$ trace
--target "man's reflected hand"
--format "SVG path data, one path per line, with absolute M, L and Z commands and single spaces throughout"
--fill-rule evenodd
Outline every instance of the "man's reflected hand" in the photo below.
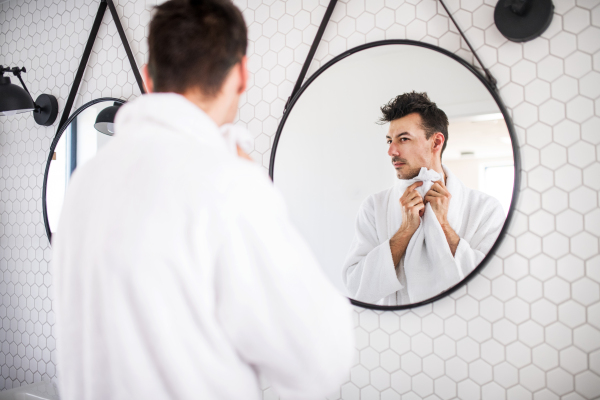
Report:
M 425 194 L 425 203 L 430 203 L 431 207 L 439 222 L 443 226 L 448 224 L 447 218 L 450 200 L 452 196 L 447 189 L 442 180 L 435 182 L 434 183 L 429 191 Z
M 445 186 L 444 182 L 441 180 L 434 183 L 429 191 L 425 194 L 425 204 L 429 203 L 444 232 L 452 254 L 454 255 L 460 240 L 460 238 L 451 227 L 447 219 L 450 200 L 452 196 Z
M 423 182 L 416 182 L 408 187 L 399 201 L 402 212 L 402 222 L 399 231 L 408 233 L 412 236 L 419 226 L 421 221 L 420 218 L 423 214 L 425 205 L 424 204 L 423 199 L 416 189 L 417 187 L 422 186 Z
M 409 242 L 413 235 L 416 231 L 420 224 L 420 218 L 424 212 L 424 205 L 422 197 L 415 189 L 423 184 L 422 182 L 416 182 L 407 188 L 405 192 L 399 201 L 401 209 L 402 221 L 399 229 L 390 240 L 390 245 L 394 267 L 398 266 L 401 259 L 405 252 Z

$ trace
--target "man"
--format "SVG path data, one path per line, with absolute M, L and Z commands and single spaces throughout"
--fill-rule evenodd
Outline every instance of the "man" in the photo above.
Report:
M 351 298 L 364 302 L 385 305 L 398 305 L 416 303 L 432 297 L 453 286 L 465 277 L 481 262 L 496 240 L 504 223 L 504 214 L 497 200 L 481 192 L 469 189 L 441 163 L 441 158 L 448 140 L 448 120 L 445 113 L 423 93 L 410 92 L 398 96 L 382 107 L 382 122 L 390 124 L 386 139 L 389 146 L 388 154 L 396 171 L 398 182 L 391 188 L 371 196 L 362 204 L 357 217 L 355 237 L 344 265 L 343 278 Z
M 240 96 L 247 86 L 246 29 L 241 13 L 229 0 L 172 0 L 158 6 L 149 27 L 149 60 L 144 75 L 150 93 L 124 105 L 117 115 L 114 139 L 73 175 L 53 244 L 58 365 L 62 400 L 127 399 L 261 399 L 258 375 L 262 374 L 285 399 L 323 398 L 345 381 L 353 358 L 353 332 L 350 304 L 330 284 L 288 218 L 282 199 L 260 167 L 230 151 L 218 127 L 234 120 Z

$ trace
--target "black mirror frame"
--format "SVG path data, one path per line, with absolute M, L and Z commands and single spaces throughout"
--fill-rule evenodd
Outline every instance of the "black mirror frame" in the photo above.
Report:
M 335 57 L 317 70 L 301 87 L 290 100 L 279 125 L 275 136 L 272 148 L 269 167 L 269 176 L 274 181 L 274 174 L 276 154 L 278 143 L 287 119 L 301 95 L 321 74 L 333 65 L 353 54 L 370 48 L 388 45 L 409 45 L 426 48 L 440 53 L 449 57 L 458 62 L 474 74 L 487 89 L 494 99 L 504 118 L 511 138 L 514 160 L 514 182 L 510 208 L 502 229 L 495 243 L 482 261 L 468 276 L 451 288 L 429 299 L 413 304 L 394 306 L 383 306 L 361 302 L 350 298 L 350 302 L 354 305 L 369 309 L 393 311 L 419 307 L 436 301 L 458 290 L 476 276 L 491 259 L 504 240 L 513 217 L 517 202 L 521 184 L 521 162 L 517 135 L 511 118 L 499 95 L 497 89 L 485 76 L 466 61 L 458 56 L 444 49 L 427 43 L 409 40 L 398 39 L 396 40 L 385 40 L 373 42 L 358 46 L 348 50 Z
M 53 155 L 56 147 L 63 133 L 73 120 L 86 109 L 93 105 L 106 101 L 115 103 L 125 104 L 125 100 L 109 97 L 105 97 L 103 98 L 99 98 L 86 103 L 77 109 L 59 128 L 51 144 L 49 153 L 46 164 L 43 183 L 42 194 L 42 199 L 43 217 L 45 228 L 49 243 L 51 244 L 52 234 L 50 228 L 48 219 L 46 198 L 48 174 Z

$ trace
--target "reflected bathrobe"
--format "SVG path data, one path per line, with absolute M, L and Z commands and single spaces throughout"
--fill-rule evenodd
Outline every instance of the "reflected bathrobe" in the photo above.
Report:
M 282 200 L 261 167 L 233 155 L 214 122 L 206 114 L 183 97 L 175 94 L 147 94 L 123 106 L 117 115 L 115 137 L 90 162 L 75 171 L 66 196 L 58 228 L 53 237 L 53 268 L 60 397 L 65 400 L 200 399 L 262 399 L 258 375 L 262 374 L 285 399 L 323 398 L 346 381 L 354 352 L 352 313 L 348 300 L 338 293 L 322 272 L 313 255 L 290 222 Z
M 504 224 L 505 215 L 498 200 L 484 193 L 466 187 L 447 167 L 442 166 L 447 177 L 446 186 L 451 195 L 448 213 L 449 224 L 460 237 L 454 257 L 430 204 L 426 205 L 420 226 L 411 239 L 398 267 L 394 266 L 389 242 L 402 223 L 399 200 L 408 186 L 419 180 L 424 180 L 424 185 L 418 189 L 423 197 L 433 183 L 430 178 L 438 179 L 442 177 L 434 171 L 423 168 L 416 179 L 399 181 L 391 188 L 370 196 L 362 204 L 357 215 L 355 235 L 343 267 L 342 276 L 350 297 L 362 302 L 381 305 L 400 305 L 416 303 L 432 297 L 455 285 L 467 276 L 483 259 L 495 242 Z

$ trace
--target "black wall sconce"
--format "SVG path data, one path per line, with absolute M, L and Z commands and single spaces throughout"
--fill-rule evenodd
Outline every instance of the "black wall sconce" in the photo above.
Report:
M 553 18 L 554 8 L 552 0 L 499 0 L 495 8 L 494 17 L 495 24 L 503 36 L 512 41 L 517 42 L 524 42 L 532 40 L 540 36 L 549 26 Z
M 21 77 L 21 73 L 26 71 L 25 67 L 21 68 L 15 67 L 11 68 L 0 65 L 0 115 L 4 115 L 8 116 L 20 113 L 28 112 L 32 111 L 37 124 L 44 126 L 49 126 L 53 124 L 56 119 L 58 112 L 58 105 L 57 100 L 54 96 L 46 94 L 42 94 L 34 101 L 31 95 Z M 19 80 L 23 88 L 11 83 L 11 79 L 3 74 L 11 71 Z
M 114 132 L 114 120 L 117 112 L 123 103 L 115 102 L 113 105 L 105 108 L 98 114 L 94 125 L 95 129 L 100 132 L 109 136 L 113 136 Z

